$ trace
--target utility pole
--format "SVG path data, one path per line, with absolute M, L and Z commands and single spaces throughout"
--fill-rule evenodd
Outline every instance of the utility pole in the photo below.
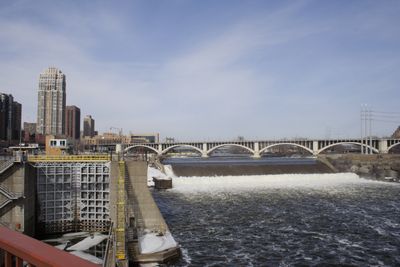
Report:
M 373 152 L 372 146 L 373 148 L 372 139 L 372 110 L 370 106 L 369 111 L 369 130 L 370 146 L 370 153 L 372 156 Z
M 361 154 L 364 154 L 363 137 L 364 139 L 363 130 L 363 124 L 364 110 L 364 106 L 365 105 L 361 104 L 360 115 L 361 135 Z
M 371 107 L 366 104 L 362 104 L 361 107 L 361 154 L 373 154 L 373 150 L 372 129 L 372 119 L 373 121 L 372 114 L 373 112 Z

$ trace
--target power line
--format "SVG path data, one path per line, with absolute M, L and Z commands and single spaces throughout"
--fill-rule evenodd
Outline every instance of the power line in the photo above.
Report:
M 373 119 L 373 121 L 380 122 L 387 122 L 400 124 L 400 121 L 388 120 L 381 120 Z
M 376 113 L 389 114 L 396 114 L 400 115 L 400 112 L 385 111 L 381 111 L 373 110 L 372 112 Z

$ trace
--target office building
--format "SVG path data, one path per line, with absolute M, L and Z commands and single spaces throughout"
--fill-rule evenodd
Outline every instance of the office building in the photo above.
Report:
M 9 143 L 12 141 L 16 141 L 20 139 L 21 127 L 21 121 L 22 105 L 14 100 L 13 96 L 10 94 L 0 93 L 0 140 L 5 141 Z
M 144 134 L 130 134 L 128 137 L 129 143 L 158 143 L 159 141 L 159 133 L 146 133 Z
M 20 141 L 22 137 L 21 135 L 22 131 L 21 125 L 22 123 L 21 119 L 22 117 L 22 105 L 19 103 L 15 101 L 14 100 L 13 107 L 13 121 L 12 132 L 13 130 L 12 136 L 14 140 L 18 140 Z
M 86 137 L 91 137 L 95 136 L 95 122 L 91 115 L 87 115 L 84 119 L 83 126 L 83 136 Z
M 58 68 L 50 67 L 41 74 L 39 78 L 38 99 L 37 126 L 37 133 L 45 135 L 63 135 L 65 132 L 65 117 L 66 95 L 66 77 Z
M 78 107 L 74 106 L 66 106 L 65 123 L 65 132 L 66 136 L 71 138 L 74 139 L 79 139 L 80 137 L 80 110 Z
M 23 141 L 26 143 L 30 143 L 35 142 L 36 132 L 36 123 L 34 123 L 24 122 L 23 126 L 23 130 L 24 134 Z

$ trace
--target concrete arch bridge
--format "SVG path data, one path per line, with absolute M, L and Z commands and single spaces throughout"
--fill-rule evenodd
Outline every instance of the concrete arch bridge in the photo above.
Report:
M 384 154 L 389 153 L 391 149 L 400 144 L 400 139 L 381 139 L 375 138 L 371 140 L 351 139 L 339 139 L 297 140 L 278 140 L 256 141 L 213 141 L 201 142 L 151 143 L 129 144 L 124 146 L 123 149 L 124 154 L 128 153 L 130 150 L 139 148 L 151 150 L 159 156 L 166 154 L 171 150 L 175 148 L 187 148 L 198 152 L 203 157 L 208 157 L 211 153 L 220 148 L 229 146 L 238 147 L 248 151 L 254 158 L 258 158 L 270 148 L 282 146 L 291 146 L 298 147 L 310 153 L 310 155 L 317 155 L 333 147 L 341 145 L 354 145 L 362 147 L 369 153 Z

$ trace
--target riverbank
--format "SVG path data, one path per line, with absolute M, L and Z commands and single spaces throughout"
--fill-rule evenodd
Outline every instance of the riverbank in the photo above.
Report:
M 400 155 L 396 154 L 383 154 L 371 155 L 349 154 L 344 154 L 340 155 L 319 155 L 320 160 L 324 161 L 325 160 L 332 164 L 338 172 L 352 172 L 357 174 L 361 177 L 371 179 L 386 181 L 400 182 Z

